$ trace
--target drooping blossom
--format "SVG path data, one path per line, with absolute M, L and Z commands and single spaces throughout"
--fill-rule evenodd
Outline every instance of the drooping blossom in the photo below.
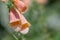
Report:
M 9 13 L 10 17 L 10 26 L 12 27 L 16 27 L 16 26 L 21 24 L 21 21 L 20 21 L 18 13 L 13 9 L 15 8 L 11 8 L 10 11 L 10 15 Z
M 23 1 L 17 0 L 13 0 L 14 4 L 19 11 L 21 12 L 25 12 L 27 8 L 27 5 L 22 2 Z

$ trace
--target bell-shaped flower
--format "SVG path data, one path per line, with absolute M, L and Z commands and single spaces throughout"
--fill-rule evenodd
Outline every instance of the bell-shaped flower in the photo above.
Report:
M 13 0 L 15 7 L 21 12 L 25 12 L 26 11 L 27 7 L 22 1 L 18 0 Z

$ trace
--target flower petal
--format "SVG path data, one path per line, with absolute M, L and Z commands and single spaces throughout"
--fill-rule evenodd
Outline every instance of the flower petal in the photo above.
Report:
M 21 25 L 21 30 L 27 29 L 26 28 L 31 26 L 31 24 L 27 21 L 23 15 L 20 15 Z
M 29 31 L 29 27 L 21 31 L 20 32 L 20 33 L 25 34 L 27 34 Z

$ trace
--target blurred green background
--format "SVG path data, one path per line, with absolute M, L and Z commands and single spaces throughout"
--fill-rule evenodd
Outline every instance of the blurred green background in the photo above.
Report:
M 8 11 L 9 11 L 6 5 L 7 4 L 5 4 L 0 1 L 0 40 L 60 40 L 60 0 L 48 0 L 48 3 L 44 4 L 41 4 L 36 1 L 38 0 L 31 0 L 31 5 L 30 5 L 28 10 L 25 15 L 24 13 L 24 15 L 26 18 L 31 24 L 30 30 L 28 34 L 24 35 L 19 35 L 21 36 L 17 35 L 20 33 L 16 33 L 11 30 L 8 26 L 9 21 L 8 18 Z

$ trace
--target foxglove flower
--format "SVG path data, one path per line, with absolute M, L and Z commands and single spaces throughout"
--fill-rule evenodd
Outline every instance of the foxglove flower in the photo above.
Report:
M 13 0 L 14 4 L 19 11 L 21 12 L 25 12 L 27 8 L 27 7 L 22 1 L 18 0 Z
M 20 21 L 18 13 L 13 9 L 15 8 L 11 8 L 10 11 L 10 15 L 9 13 L 10 17 L 10 26 L 13 27 L 14 27 L 21 24 L 21 21 Z

